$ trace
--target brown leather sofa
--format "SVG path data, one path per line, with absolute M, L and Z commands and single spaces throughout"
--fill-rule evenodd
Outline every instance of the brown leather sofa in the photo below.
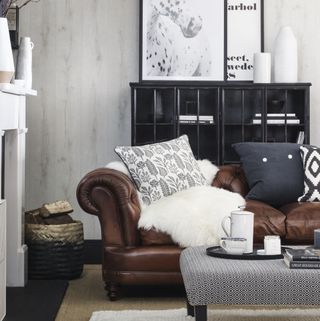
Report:
M 181 284 L 182 280 L 179 267 L 179 256 L 182 249 L 171 241 L 170 236 L 153 230 L 147 231 L 137 229 L 140 212 L 139 204 L 135 187 L 130 179 L 121 172 L 105 168 L 101 168 L 88 173 L 79 183 L 77 191 L 78 201 L 83 210 L 91 214 L 98 216 L 101 226 L 103 250 L 103 277 L 110 300 L 116 300 L 120 285 L 144 285 Z M 261 243 L 265 235 L 275 234 L 280 235 L 283 244 L 313 244 L 313 232 L 315 228 L 320 228 L 320 203 L 292 203 L 277 209 L 258 201 L 248 200 L 246 209 L 255 213 L 254 234 L 254 243 Z M 248 187 L 244 173 L 241 167 L 237 165 L 229 165 L 221 167 L 212 185 L 245 195 L 248 191 Z

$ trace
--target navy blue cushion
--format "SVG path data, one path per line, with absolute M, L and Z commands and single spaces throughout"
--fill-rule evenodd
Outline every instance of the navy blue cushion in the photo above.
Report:
M 262 201 L 273 206 L 278 207 L 293 202 L 297 201 L 298 197 L 302 195 L 304 187 L 304 175 L 303 164 L 300 152 L 300 145 L 292 143 L 238 143 L 232 145 L 240 157 L 241 162 L 249 185 L 250 191 L 245 198 Z

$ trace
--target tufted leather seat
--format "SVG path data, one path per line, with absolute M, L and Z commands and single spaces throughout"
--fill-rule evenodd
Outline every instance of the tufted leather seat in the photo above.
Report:
M 224 165 L 226 166 L 221 166 L 219 171 L 216 176 L 213 182 L 212 181 L 212 186 L 225 189 L 234 192 L 241 194 L 243 197 L 248 193 L 249 189 L 244 172 L 240 166 L 238 165 Z
M 148 231 L 139 231 L 137 225 L 140 215 L 140 208 L 135 186 L 127 176 L 116 170 L 101 168 L 93 171 L 84 176 L 78 185 L 77 194 L 78 201 L 83 210 L 98 217 L 100 222 L 103 247 L 103 276 L 110 299 L 116 299 L 118 290 L 120 285 L 135 284 L 183 284 L 179 270 L 179 257 L 182 249 L 175 244 L 169 235 L 154 230 Z M 313 242 L 313 230 L 320 227 L 320 203 L 295 203 L 286 205 L 279 209 L 258 201 L 247 200 L 246 209 L 255 213 L 254 230 L 254 243 L 261 243 L 265 235 L 275 234 L 281 236 L 283 243 L 298 243 L 309 244 Z M 247 194 L 249 189 L 244 172 L 240 165 L 227 165 L 221 167 L 214 180 L 212 186 L 239 193 L 243 196 Z

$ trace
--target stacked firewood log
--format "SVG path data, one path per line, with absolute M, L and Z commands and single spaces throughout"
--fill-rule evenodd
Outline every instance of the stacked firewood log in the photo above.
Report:
M 25 212 L 25 222 L 29 224 L 55 225 L 74 223 L 75 222 L 69 214 L 73 212 L 73 209 L 69 202 L 65 200 L 62 200 L 51 203 L 45 203 L 39 208 Z

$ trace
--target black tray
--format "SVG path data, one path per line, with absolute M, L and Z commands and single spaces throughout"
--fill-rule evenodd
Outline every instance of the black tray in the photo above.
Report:
M 250 260 L 266 260 L 283 259 L 283 254 L 273 255 L 271 255 L 257 254 L 257 250 L 263 249 L 261 248 L 254 248 L 252 253 L 236 254 L 231 254 L 227 253 L 224 249 L 219 246 L 213 246 L 215 247 L 210 247 L 206 249 L 206 254 L 210 256 L 215 257 L 229 259 Z M 283 253 L 285 249 L 284 247 L 283 247 L 282 248 Z

